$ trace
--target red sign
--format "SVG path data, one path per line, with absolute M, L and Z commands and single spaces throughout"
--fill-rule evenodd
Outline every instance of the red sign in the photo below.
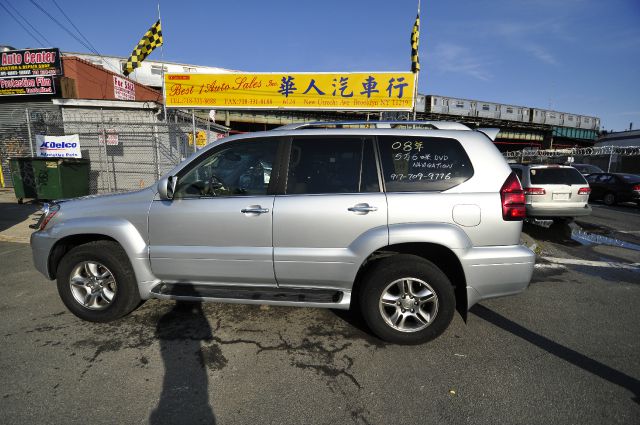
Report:
M 32 95 L 55 94 L 55 89 L 54 78 L 51 76 L 29 76 L 25 77 L 16 77 L 0 78 L 0 96 L 23 95 Z
M 108 129 L 102 133 L 99 134 L 99 138 L 98 140 L 100 145 L 104 145 L 105 143 L 105 134 L 106 136 L 106 145 L 109 146 L 117 146 L 119 143 L 119 139 L 117 131 L 114 129 Z

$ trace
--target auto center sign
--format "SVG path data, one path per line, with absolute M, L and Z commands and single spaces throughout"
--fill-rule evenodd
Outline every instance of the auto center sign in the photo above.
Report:
M 63 74 L 59 49 L 55 48 L 48 49 L 38 49 L 16 50 L 7 51 L 0 54 L 0 96 L 29 95 L 55 94 L 56 90 L 55 77 Z
M 50 157 L 73 158 L 81 158 L 79 135 L 75 134 L 76 135 L 58 136 L 36 135 L 37 149 L 37 157 Z

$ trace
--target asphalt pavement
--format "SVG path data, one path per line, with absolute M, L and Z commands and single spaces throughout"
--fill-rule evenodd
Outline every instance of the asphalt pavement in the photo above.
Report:
M 371 335 L 361 321 L 347 312 L 317 309 L 148 301 L 132 314 L 111 324 L 94 324 L 81 321 L 67 311 L 57 296 L 56 286 L 34 271 L 27 243 L 0 242 L 0 336 L 0 422 L 4 424 L 44 423 L 53 424 L 173 423 L 264 424 L 387 424 L 391 423 L 496 424 L 640 424 L 640 324 L 640 251 L 613 245 L 574 241 L 577 228 L 566 225 L 546 227 L 527 224 L 524 231 L 531 235 L 539 256 L 531 287 L 521 295 L 482 302 L 471 310 L 466 325 L 458 315 L 443 336 L 428 344 L 410 347 L 385 344 Z M 614 231 L 592 224 L 591 231 L 617 241 Z M 629 208 L 629 228 L 640 227 L 640 215 Z M 638 242 L 630 232 L 628 242 Z

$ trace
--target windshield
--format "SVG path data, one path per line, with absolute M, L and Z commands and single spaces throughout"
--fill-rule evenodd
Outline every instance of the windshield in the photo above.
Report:
M 586 184 L 586 181 L 577 169 L 570 167 L 559 167 L 555 168 L 534 168 L 530 170 L 530 180 L 532 184 L 540 185 L 551 184 L 564 184 L 568 185 L 579 184 Z

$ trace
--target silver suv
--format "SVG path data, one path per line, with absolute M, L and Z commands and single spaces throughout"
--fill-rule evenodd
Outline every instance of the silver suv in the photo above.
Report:
M 487 134 L 456 123 L 436 122 L 402 123 L 402 130 L 392 122 L 298 124 L 270 131 L 230 137 L 208 146 L 165 175 L 156 185 L 137 192 L 77 199 L 55 203 L 47 208 L 31 241 L 36 268 L 50 279 L 57 279 L 58 293 L 71 312 L 84 320 L 104 322 L 123 317 L 149 298 L 349 309 L 351 305 L 360 311 L 372 331 L 382 339 L 397 343 L 420 343 L 436 338 L 449 326 L 456 308 L 466 317 L 467 310 L 480 300 L 521 292 L 528 286 L 534 266 L 534 254 L 519 243 L 524 214 L 524 195 L 519 182 Z

